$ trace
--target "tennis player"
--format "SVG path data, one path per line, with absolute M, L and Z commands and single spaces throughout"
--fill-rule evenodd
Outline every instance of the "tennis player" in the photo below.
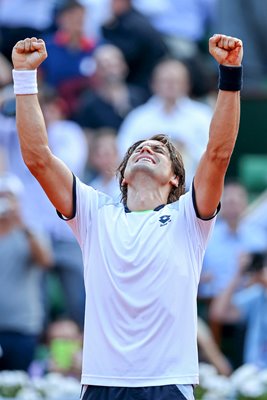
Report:
M 122 201 L 116 204 L 107 196 L 82 183 L 49 149 L 46 129 L 37 94 L 37 68 L 47 56 L 44 40 L 29 37 L 16 43 L 12 53 L 17 125 L 22 154 L 26 165 L 41 185 L 54 207 L 72 229 L 82 249 L 86 298 L 82 379 L 82 400 L 152 400 L 193 399 L 193 386 L 198 383 L 197 322 L 196 296 L 203 257 L 219 206 L 225 175 L 236 140 L 239 127 L 240 111 L 240 91 L 242 84 L 242 41 L 236 38 L 217 34 L 209 39 L 209 52 L 219 64 L 219 88 L 217 100 L 210 128 L 208 144 L 200 162 L 189 191 L 184 193 L 185 174 L 181 156 L 166 136 L 155 132 L 155 136 L 136 143 L 130 148 L 118 169 L 119 179 L 122 192 Z

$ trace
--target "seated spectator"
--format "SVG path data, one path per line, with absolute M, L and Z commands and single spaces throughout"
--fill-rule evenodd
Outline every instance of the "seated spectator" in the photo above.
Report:
M 56 88 L 68 103 L 70 113 L 76 104 L 76 100 L 80 93 L 88 83 L 89 78 L 94 71 L 95 64 L 92 58 L 92 53 L 96 46 L 95 42 L 84 35 L 84 29 L 85 7 L 77 0 L 69 0 L 62 2 L 62 6 L 58 8 L 56 19 L 57 25 L 57 31 L 45 37 L 47 50 L 49 56 L 44 62 L 40 70 L 42 74 L 45 83 Z
M 133 5 L 146 16 L 154 27 L 161 35 L 170 55 L 178 60 L 185 62 L 190 70 L 191 74 L 192 86 L 191 90 L 194 97 L 198 98 L 209 97 L 211 93 L 217 86 L 217 71 L 216 66 L 208 56 L 206 42 L 207 37 L 214 32 L 225 32 L 225 30 L 216 29 L 212 30 L 212 25 L 214 21 L 214 12 L 217 0 L 181 0 L 177 1 L 171 0 L 157 0 L 155 3 L 150 0 L 133 0 Z M 243 37 L 238 35 L 235 37 Z
M 121 194 L 118 181 L 116 177 L 116 171 L 119 164 L 118 150 L 117 145 L 116 134 L 113 130 L 103 128 L 102 130 L 96 131 L 90 142 L 90 156 L 89 161 L 91 166 L 96 173 L 96 177 L 89 182 L 88 182 L 93 188 L 106 194 L 112 197 L 119 202 L 121 197 Z
M 95 50 L 94 57 L 96 64 L 96 70 L 93 79 L 94 83 L 94 87 L 86 91 L 81 98 L 77 107 L 77 112 L 74 118 L 80 125 L 86 128 L 95 129 L 109 127 L 117 130 L 120 126 L 125 117 L 130 111 L 144 102 L 146 98 L 144 90 L 137 86 L 125 83 L 128 72 L 128 68 L 122 52 L 115 45 L 106 44 L 99 47 Z
M 48 356 L 46 372 L 57 372 L 69 376 L 73 376 L 79 379 L 81 375 L 82 355 L 82 334 L 80 328 L 73 320 L 67 319 L 59 319 L 51 322 L 46 329 L 46 336 L 48 351 Z
M 0 344 L 2 352 L 0 359 L 0 370 L 27 370 L 34 357 L 39 338 L 44 326 L 44 310 L 41 298 L 41 268 L 45 269 L 52 266 L 52 253 L 47 242 L 28 227 L 23 220 L 20 211 L 19 199 L 23 186 L 18 178 L 10 174 L 0 175 L 0 258 L 1 262 L 0 275 L 0 282 L 1 286 L 0 293 Z
M 136 141 L 150 136 L 157 132 L 165 132 L 173 140 L 177 142 L 179 151 L 185 155 L 186 185 L 189 186 L 192 180 L 197 164 L 205 149 L 208 140 L 209 126 L 211 120 L 212 110 L 209 106 L 198 101 L 193 100 L 189 97 L 190 89 L 190 79 L 188 71 L 185 65 L 179 61 L 171 59 L 160 62 L 155 69 L 153 74 L 152 85 L 153 96 L 144 104 L 132 111 L 125 119 L 118 133 L 118 143 L 121 157 L 125 153 L 130 144 Z
M 240 267 L 223 292 L 218 297 L 214 299 L 211 305 L 210 314 L 211 319 L 225 323 L 240 320 L 245 320 L 247 329 L 245 337 L 244 360 L 245 363 L 253 364 L 262 369 L 267 367 L 267 274 L 266 254 L 252 253 L 248 258 L 248 262 L 243 262 Z M 244 279 L 245 276 L 248 280 L 247 287 L 237 291 Z
M 154 66 L 167 54 L 167 49 L 158 31 L 153 28 L 148 19 L 133 8 L 131 0 L 111 0 L 111 5 L 112 15 L 111 19 L 102 26 L 102 34 L 104 39 L 109 42 L 120 48 L 123 53 L 129 68 L 129 74 L 127 78 L 128 82 L 143 87 L 150 95 L 150 90 L 149 83 Z
M 45 328 L 39 342 L 35 357 L 29 368 L 29 373 L 31 377 L 41 377 L 46 374 L 51 372 L 73 377 L 80 379 L 81 374 L 82 356 L 82 336 L 83 334 L 78 325 L 71 319 L 62 317 L 52 320 Z

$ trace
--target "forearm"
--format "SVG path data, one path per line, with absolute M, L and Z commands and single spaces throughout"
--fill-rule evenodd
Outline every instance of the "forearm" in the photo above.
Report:
M 48 268 L 52 266 L 53 264 L 53 259 L 52 252 L 47 245 L 44 244 L 41 239 L 34 235 L 34 233 L 29 229 L 25 227 L 23 230 L 28 240 L 30 246 L 32 257 L 33 260 L 39 265 L 43 267 Z
M 207 150 L 209 154 L 214 160 L 215 162 L 217 161 L 221 168 L 225 168 L 226 170 L 236 142 L 239 127 L 240 113 L 240 91 L 235 91 L 235 92 L 219 90 L 218 96 L 213 117 L 210 126 L 209 141 Z
M 204 345 L 203 343 L 202 349 L 203 353 L 207 360 L 209 362 L 214 365 L 218 372 L 218 373 L 227 376 L 231 375 L 232 369 L 230 364 L 224 355 L 220 350 L 212 338 L 211 337 L 209 341 L 208 339 Z
M 22 155 L 26 165 L 30 168 L 46 162 L 46 158 L 49 153 L 48 141 L 45 124 L 41 109 L 39 103 L 38 98 L 36 94 L 29 95 L 16 95 L 16 116 L 17 126 Z

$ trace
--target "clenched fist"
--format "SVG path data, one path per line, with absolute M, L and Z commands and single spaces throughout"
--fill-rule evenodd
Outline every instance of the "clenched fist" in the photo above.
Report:
M 47 53 L 44 41 L 42 39 L 38 39 L 35 37 L 27 38 L 16 43 L 12 51 L 12 59 L 13 65 L 15 70 L 33 70 L 37 69 L 40 64 L 46 59 Z
M 217 62 L 226 66 L 240 66 L 242 61 L 243 55 L 243 45 L 241 40 L 237 38 L 220 34 L 214 34 L 209 40 L 209 50 L 210 54 L 214 57 Z

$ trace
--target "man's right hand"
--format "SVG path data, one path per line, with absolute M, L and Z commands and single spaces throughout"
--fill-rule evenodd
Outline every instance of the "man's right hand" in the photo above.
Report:
M 13 65 L 15 70 L 33 70 L 37 69 L 42 62 L 47 58 L 47 53 L 45 43 L 42 39 L 38 39 L 34 37 L 30 38 L 27 38 L 16 43 L 17 44 L 13 47 L 12 54 L 12 59 Z

